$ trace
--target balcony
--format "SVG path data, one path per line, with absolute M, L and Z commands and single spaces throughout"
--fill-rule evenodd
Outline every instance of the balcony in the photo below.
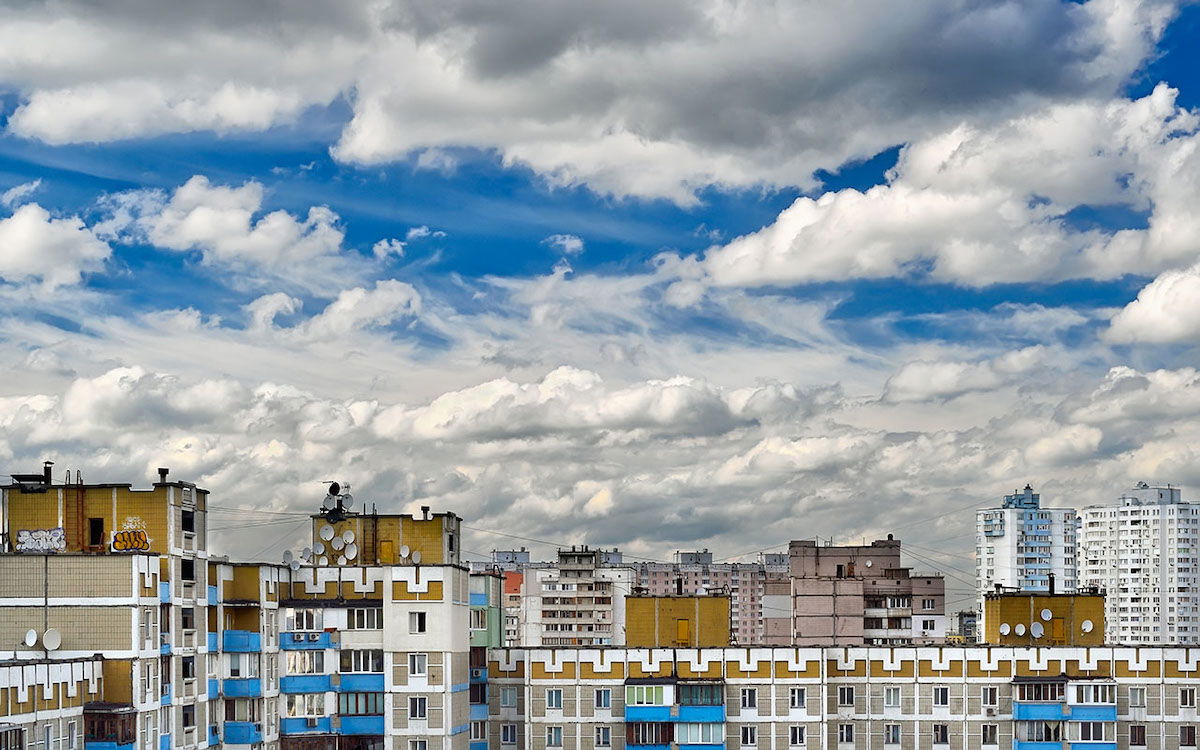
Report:
M 222 690 L 223 696 L 227 698 L 256 698 L 262 696 L 261 678 L 231 678 L 223 680 Z
M 1072 717 L 1065 704 L 1058 702 L 1027 702 L 1013 701 L 1013 720 L 1030 720 L 1063 721 L 1068 720 Z
M 171 736 L 169 733 L 160 735 L 159 740 L 159 750 L 170 750 L 171 746 Z
M 261 723 L 256 722 L 236 721 L 226 721 L 224 725 L 224 745 L 238 744 L 257 744 L 263 742 Z
M 339 689 L 340 692 L 381 692 L 385 690 L 385 682 L 383 673 L 363 674 L 351 674 L 341 673 Z
M 216 725 L 210 725 L 208 729 L 208 746 L 216 748 L 220 743 L 218 729 Z
M 678 707 L 678 721 L 685 723 L 720 723 L 726 721 L 726 709 L 724 705 L 683 705 Z
M 171 634 L 168 632 L 160 632 L 160 655 L 169 655 L 172 653 L 171 638 Z
M 320 650 L 333 648 L 332 632 L 281 632 L 280 647 L 284 650 Z
M 210 653 L 216 653 L 218 649 L 218 636 L 216 632 L 209 632 L 206 636 L 207 651 Z
M 162 686 L 162 693 L 160 697 L 160 706 L 167 706 L 172 705 L 173 699 L 173 689 L 171 683 L 167 683 Z
M 161 603 L 170 603 L 171 599 L 170 581 L 164 581 L 159 583 L 159 597 Z
M 219 696 L 219 692 L 220 680 L 213 678 L 209 678 L 207 681 L 207 696 L 209 700 L 216 700 Z
M 382 736 L 385 732 L 383 715 L 374 716 L 342 716 L 340 734 L 345 735 L 378 735 Z
M 312 675 L 288 675 L 281 678 L 280 683 L 280 691 L 287 694 L 312 693 L 320 693 L 333 690 L 330 674 L 314 674 Z
M 243 653 L 256 653 L 262 651 L 261 638 L 260 633 L 240 630 L 224 630 L 222 634 L 222 650 L 226 652 Z
M 627 705 L 625 708 L 625 722 L 672 722 L 674 719 L 671 706 L 645 705 Z
M 331 719 L 327 717 L 317 717 L 313 718 L 282 718 L 280 731 L 282 735 L 293 735 L 309 733 L 326 734 L 332 733 Z

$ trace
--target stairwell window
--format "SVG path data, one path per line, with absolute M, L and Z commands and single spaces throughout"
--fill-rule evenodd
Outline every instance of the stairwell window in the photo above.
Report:
M 546 728 L 546 743 L 547 747 L 563 747 L 563 730 L 561 726 L 551 726 Z
M 981 701 L 983 706 L 988 707 L 996 707 L 998 704 L 998 688 L 993 686 L 991 687 L 983 687 L 981 691 Z
M 901 687 L 884 687 L 883 704 L 885 708 L 899 708 L 901 704 Z
M 409 676 L 423 676 L 427 674 L 428 655 L 424 653 L 410 653 L 408 658 Z
M 611 728 L 606 726 L 599 726 L 595 728 L 595 747 L 611 747 Z
M 949 706 L 949 688 L 944 686 L 933 687 L 933 705 L 937 707 L 945 707 Z
M 932 740 L 935 745 L 949 743 L 949 726 L 946 724 L 934 724 L 932 728 Z
M 806 730 L 805 726 L 793 725 L 789 727 L 789 747 L 800 747 L 806 745 Z
M 838 724 L 838 743 L 854 743 L 854 724 Z
M 899 744 L 901 740 L 901 724 L 886 724 L 884 728 L 884 741 L 885 745 L 892 744 Z
M 598 709 L 607 709 L 611 708 L 611 689 L 597 689 L 594 694 L 595 702 L 595 707 Z
M 1143 687 L 1129 687 L 1129 706 L 1132 708 L 1142 708 L 1146 707 L 1146 689 Z
M 746 709 L 757 708 L 757 688 L 741 688 L 741 700 L 740 704 L 741 708 Z
M 1196 708 L 1196 688 L 1181 688 L 1179 695 L 1179 704 L 1181 708 Z
M 804 709 L 806 705 L 806 688 L 800 687 L 791 687 L 789 690 L 789 707 L 792 709 Z
M 838 688 L 838 706 L 843 707 L 854 707 L 854 695 L 855 691 L 853 686 L 842 686 Z
M 408 704 L 408 712 L 410 720 L 423 720 L 427 718 L 427 698 L 420 696 L 409 697 Z
M 517 724 L 502 724 L 500 728 L 500 740 L 502 745 L 515 745 L 517 742 Z
M 981 744 L 985 746 L 993 746 L 998 745 L 999 727 L 995 724 L 986 724 L 982 726 L 981 739 Z
M 546 705 L 547 709 L 561 710 L 563 706 L 563 693 L 562 689 L 548 689 L 546 692 Z
M 1131 725 L 1129 729 L 1130 733 L 1130 741 L 1129 743 L 1131 747 L 1146 747 L 1146 725 Z
M 422 634 L 427 632 L 427 625 L 426 612 L 409 612 L 410 634 Z
M 752 747 L 757 745 L 757 727 L 751 726 L 743 726 L 741 729 L 741 746 L 746 747 Z
M 513 687 L 502 687 L 500 690 L 500 703 L 501 707 L 516 707 L 517 703 L 517 690 Z

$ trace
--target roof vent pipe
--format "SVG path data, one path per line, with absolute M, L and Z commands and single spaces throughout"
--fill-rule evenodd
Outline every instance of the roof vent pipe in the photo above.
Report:
M 48 485 L 52 485 L 52 467 L 54 462 L 48 460 L 44 462 L 43 472 L 44 480 L 44 484 Z
M 422 516 L 423 520 L 429 520 L 430 506 L 424 505 L 426 506 L 421 506 Z
M 169 473 L 169 469 L 164 467 L 159 467 L 157 471 L 159 478 L 159 483 L 167 483 L 167 477 Z

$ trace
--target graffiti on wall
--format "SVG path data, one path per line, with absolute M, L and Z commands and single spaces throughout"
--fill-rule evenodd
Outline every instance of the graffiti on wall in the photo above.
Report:
M 18 530 L 16 540 L 15 548 L 17 552 L 47 553 L 64 551 L 66 547 L 64 529 L 59 527 L 51 529 Z
M 111 548 L 117 552 L 128 552 L 149 551 L 151 540 L 147 535 L 145 522 L 139 517 L 127 517 L 119 530 L 113 532 Z

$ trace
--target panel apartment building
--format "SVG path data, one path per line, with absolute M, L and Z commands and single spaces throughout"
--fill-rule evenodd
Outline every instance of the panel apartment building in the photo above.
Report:
M 1112 643 L 1192 645 L 1200 643 L 1200 505 L 1182 502 L 1179 487 L 1154 487 L 1141 483 L 1121 495 L 1113 506 L 1089 507 L 1081 511 L 1080 550 L 1080 577 L 1082 584 L 1099 587 L 1106 593 L 1107 640 Z

